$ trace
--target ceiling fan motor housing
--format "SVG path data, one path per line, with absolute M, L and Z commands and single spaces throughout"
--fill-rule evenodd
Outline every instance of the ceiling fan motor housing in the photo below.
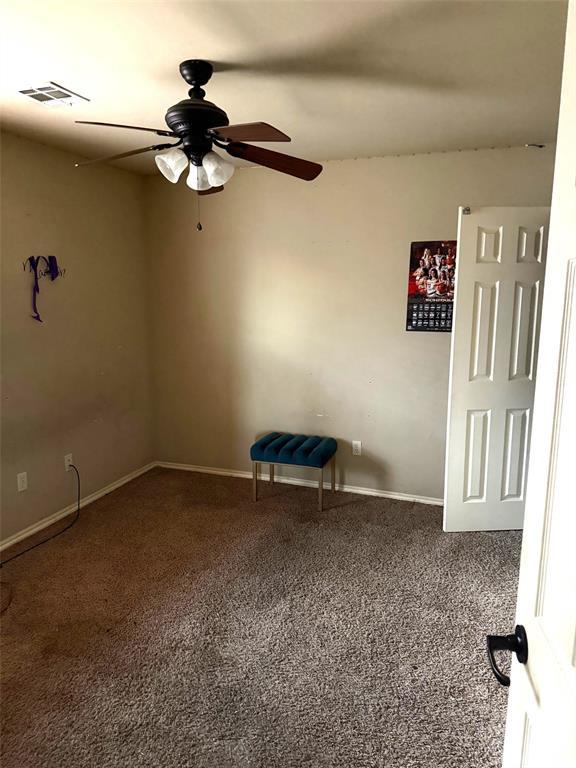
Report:
M 210 128 L 229 125 L 229 120 L 227 114 L 213 103 L 200 99 L 186 99 L 169 108 L 165 117 L 166 124 L 183 142 L 183 150 L 193 159 L 193 155 L 206 153 L 212 149 L 212 141 L 205 131 Z
M 216 105 L 204 99 L 205 93 L 201 86 L 207 83 L 212 74 L 213 70 L 211 63 L 201 60 L 188 60 L 180 63 L 180 72 L 185 81 L 192 86 L 189 92 L 189 98 L 181 101 L 169 108 L 165 116 L 165 121 L 168 126 L 183 142 L 183 149 L 191 160 L 197 164 L 201 164 L 202 156 L 212 149 L 212 140 L 206 133 L 208 129 L 216 127 L 229 125 L 228 115 Z

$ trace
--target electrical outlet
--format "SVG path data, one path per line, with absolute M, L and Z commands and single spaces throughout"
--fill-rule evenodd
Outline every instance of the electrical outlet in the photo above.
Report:
M 27 472 L 22 472 L 17 474 L 17 487 L 19 492 L 25 491 L 28 487 L 27 476 Z
M 65 471 L 70 471 L 71 467 L 73 463 L 73 456 L 70 452 L 70 454 L 66 454 L 64 457 L 64 461 Z
M 358 456 L 362 455 L 362 445 L 361 441 L 352 441 L 352 451 L 353 455 Z

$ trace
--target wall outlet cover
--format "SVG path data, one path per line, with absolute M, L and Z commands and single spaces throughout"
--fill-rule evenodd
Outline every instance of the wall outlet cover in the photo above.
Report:
M 66 454 L 64 457 L 64 462 L 65 470 L 70 472 L 71 466 L 73 463 L 73 456 L 70 452 L 70 454 Z
M 362 445 L 361 441 L 352 441 L 352 451 L 353 455 L 360 456 L 362 453 Z
M 17 487 L 19 492 L 25 491 L 28 487 L 27 478 L 27 472 L 22 472 L 17 474 Z

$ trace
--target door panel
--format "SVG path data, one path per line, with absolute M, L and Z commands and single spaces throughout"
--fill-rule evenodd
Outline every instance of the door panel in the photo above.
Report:
M 514 297 L 512 335 L 510 347 L 510 367 L 509 378 L 518 380 L 523 378 L 532 381 L 535 373 L 535 357 L 537 338 L 536 333 L 540 302 L 540 279 L 530 283 L 516 281 L 514 289 Z
M 544 275 L 549 208 L 460 208 L 455 306 L 452 338 L 445 491 L 444 529 L 448 531 L 522 528 L 527 473 L 540 315 L 541 291 Z
M 517 408 L 506 410 L 505 422 L 504 462 L 503 468 L 501 501 L 522 501 L 524 497 L 528 454 L 528 441 L 530 422 L 530 408 Z
M 499 291 L 499 281 L 489 284 L 475 282 L 474 289 L 473 322 L 472 337 L 470 347 L 470 381 L 487 380 L 493 381 L 494 373 L 494 356 L 496 345 L 497 314 Z
M 526 523 L 523 539 L 516 622 L 525 626 L 528 644 L 528 657 L 525 665 L 513 659 L 504 751 L 504 768 L 576 768 L 576 500 L 574 480 L 576 472 L 576 260 L 573 246 L 576 227 L 576 145 L 573 138 L 576 121 L 576 1 L 570 0 L 548 251 L 548 268 L 543 297 L 539 360 L 533 411 L 532 445 L 526 492 Z M 519 245 L 519 258 L 535 263 L 541 258 L 545 234 L 538 232 L 534 244 Z

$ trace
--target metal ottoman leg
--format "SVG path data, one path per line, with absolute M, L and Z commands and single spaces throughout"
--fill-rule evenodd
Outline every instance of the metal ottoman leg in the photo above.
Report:
M 323 468 L 319 469 L 318 493 L 318 510 L 321 512 L 323 509 Z
M 275 483 L 274 482 L 275 465 L 271 463 L 270 466 L 269 479 L 271 484 Z
M 331 463 L 331 490 L 334 491 L 336 490 L 336 467 L 335 454 L 332 458 Z
M 258 497 L 258 471 L 259 467 L 258 462 L 252 462 L 253 474 L 253 501 L 257 501 Z

